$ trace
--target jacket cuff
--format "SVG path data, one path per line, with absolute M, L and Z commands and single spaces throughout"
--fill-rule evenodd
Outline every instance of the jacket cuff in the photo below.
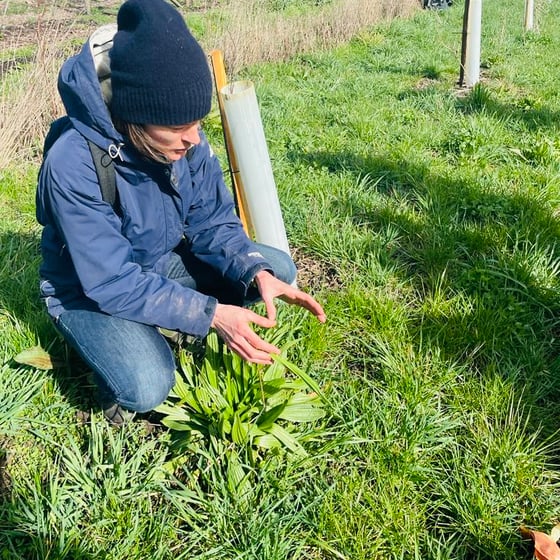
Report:
M 199 319 L 194 322 L 192 327 L 185 331 L 188 334 L 201 338 L 205 338 L 208 334 L 210 330 L 212 321 L 214 317 L 218 301 L 215 297 L 208 296 L 206 305 L 202 314 L 200 314 Z

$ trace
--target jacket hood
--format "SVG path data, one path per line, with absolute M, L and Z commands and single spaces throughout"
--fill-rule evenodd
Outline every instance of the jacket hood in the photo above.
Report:
M 112 39 L 117 29 L 116 23 L 100 27 L 83 46 L 80 52 L 66 61 L 61 68 L 58 79 L 58 89 L 67 113 L 71 120 L 74 127 L 84 136 L 106 150 L 113 144 L 121 144 L 123 140 L 122 136 L 114 127 L 108 107 L 110 100 L 110 75 L 109 52 L 112 45 Z

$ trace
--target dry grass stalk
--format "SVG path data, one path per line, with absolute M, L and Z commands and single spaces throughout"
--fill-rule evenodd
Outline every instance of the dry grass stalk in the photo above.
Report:
M 235 0 L 230 3 L 225 11 L 227 15 L 224 19 L 224 27 L 218 30 L 206 41 L 210 48 L 216 48 L 223 51 L 228 73 L 235 76 L 244 66 L 263 61 L 272 61 L 285 60 L 299 53 L 332 47 L 347 41 L 365 28 L 396 17 L 408 15 L 419 8 L 419 0 L 338 0 L 320 10 L 311 11 L 305 15 L 287 17 L 281 14 L 267 12 L 257 0 Z
M 207 50 L 217 48 L 223 51 L 230 80 L 234 78 L 241 68 L 256 62 L 284 60 L 299 53 L 330 47 L 346 41 L 366 27 L 395 17 L 408 15 L 420 6 L 418 0 L 338 0 L 322 8 L 297 17 L 287 17 L 283 14 L 266 12 L 260 0 L 231 0 L 224 9 L 224 26 L 203 39 L 203 43 Z M 5 73 L 0 82 L 0 169 L 36 160 L 40 155 L 41 143 L 50 121 L 64 113 L 56 88 L 58 71 L 65 57 L 60 48 L 72 33 L 73 25 L 62 28 L 62 23 L 46 22 L 39 19 L 36 27 L 38 47 L 33 61 L 26 63 L 26 70 Z M 2 65 L 5 69 L 11 65 L 9 61 Z
M 16 165 L 34 159 L 41 147 L 39 143 L 44 135 L 49 122 L 64 112 L 57 90 L 57 76 L 63 57 L 60 51 L 60 45 L 65 38 L 60 28 L 50 28 L 41 34 L 38 33 L 37 49 L 32 59 L 23 63 L 23 69 L 7 71 L 0 84 L 0 169 Z

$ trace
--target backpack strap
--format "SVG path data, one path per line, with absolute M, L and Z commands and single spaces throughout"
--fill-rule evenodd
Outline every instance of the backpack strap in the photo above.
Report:
M 96 171 L 101 191 L 102 199 L 110 204 L 117 215 L 122 217 L 118 196 L 118 192 L 116 188 L 116 178 L 114 164 L 112 159 L 107 152 L 88 139 L 89 148 L 92 155 L 93 161 Z
M 87 140 L 93 161 L 101 191 L 102 199 L 110 204 L 117 215 L 122 218 L 122 212 L 119 201 L 118 194 L 116 187 L 116 178 L 114 164 L 113 160 L 107 152 L 89 140 Z M 68 116 L 63 116 L 53 121 L 45 138 L 43 148 L 43 161 L 51 147 L 64 132 L 72 127 L 71 121 Z

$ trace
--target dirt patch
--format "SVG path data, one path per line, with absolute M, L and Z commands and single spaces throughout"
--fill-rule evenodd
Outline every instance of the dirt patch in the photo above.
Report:
M 297 282 L 300 289 L 308 290 L 312 292 L 320 291 L 324 289 L 329 290 L 336 290 L 342 287 L 342 281 L 334 267 L 316 257 L 307 254 L 298 248 L 293 251 L 293 258 L 298 270 Z
M 101 25 L 87 14 L 84 1 L 67 2 L 64 6 L 53 6 L 37 9 L 38 2 L 28 2 L 29 6 L 21 13 L 10 13 L 11 0 L 2 0 L 0 4 L 0 52 L 13 50 L 28 46 L 36 46 L 48 31 L 49 36 L 80 37 L 86 38 L 92 30 Z M 108 15 L 115 14 L 122 2 L 121 0 L 91 1 L 91 13 Z
M 8 442 L 5 440 L 0 440 L 0 502 L 5 498 L 9 496 L 11 490 L 12 484 L 10 476 L 7 470 L 10 456 L 8 449 Z
M 90 9 L 89 14 L 86 10 L 87 1 L 83 0 L 58 0 L 47 3 L 35 0 L 26 2 L 10 0 L 0 0 L 0 53 L 6 50 L 13 50 L 28 46 L 36 46 L 47 30 L 53 36 L 61 35 L 85 39 L 94 29 L 105 23 L 116 20 L 116 15 L 124 0 L 89 0 Z M 190 0 L 190 2 L 182 2 L 182 12 L 200 12 L 215 8 L 220 4 L 220 0 Z M 20 5 L 17 13 L 9 13 L 15 11 L 16 4 Z

